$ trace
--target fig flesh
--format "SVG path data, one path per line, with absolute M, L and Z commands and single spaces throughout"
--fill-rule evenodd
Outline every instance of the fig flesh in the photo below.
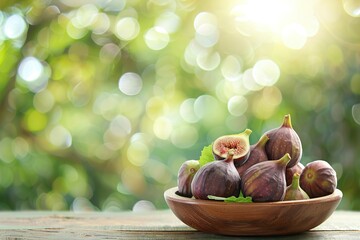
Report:
M 181 166 L 178 172 L 178 194 L 182 196 L 188 197 L 192 197 L 191 187 L 191 183 L 195 174 L 198 170 L 200 168 L 200 164 L 199 161 L 195 160 L 186 160 Z
M 293 180 L 293 177 L 295 173 L 299 173 L 301 175 L 302 172 L 304 168 L 304 165 L 303 164 L 299 162 L 299 163 L 294 166 L 290 168 L 287 168 L 286 171 L 286 182 L 287 186 L 291 185 Z
M 227 158 L 228 152 L 231 148 L 234 151 L 233 160 L 236 164 L 240 165 L 244 163 L 247 159 L 249 155 L 250 151 L 250 148 L 249 137 L 253 130 L 247 129 L 242 132 L 242 133 L 231 135 L 225 135 L 218 138 L 213 142 L 212 149 L 215 159 L 220 160 Z
M 284 201 L 293 200 L 300 200 L 309 199 L 309 197 L 307 193 L 301 188 L 299 183 L 300 175 L 299 173 L 294 173 L 293 177 L 292 184 L 287 187 L 284 199 Z
M 239 175 L 235 167 L 233 162 L 234 150 L 229 150 L 228 154 L 227 159 L 210 162 L 201 167 L 196 173 L 193 179 L 191 186 L 193 196 L 197 199 L 202 199 L 207 200 L 209 195 L 223 197 L 238 196 L 240 193 L 240 184 L 241 180 Z
M 246 170 L 253 165 L 260 162 L 267 161 L 268 159 L 265 149 L 265 145 L 266 143 L 269 139 L 267 135 L 263 135 L 259 140 L 258 142 L 250 146 L 250 153 L 248 158 L 245 163 L 241 165 L 236 162 L 234 162 L 238 172 L 240 176 L 241 177 Z
M 254 202 L 265 202 L 280 201 L 284 199 L 286 189 L 285 170 L 287 165 L 291 159 L 290 155 L 287 152 L 283 157 L 277 160 L 271 160 L 258 163 L 252 166 L 244 172 L 242 177 L 241 186 L 242 192 L 245 197 L 250 196 Z
M 334 192 L 337 186 L 337 178 L 336 173 L 329 163 L 323 160 L 315 160 L 315 161 L 308 163 L 303 170 L 300 179 L 300 186 L 309 196 L 311 198 L 319 197 L 328 195 Z
M 284 116 L 283 124 L 279 127 L 268 131 L 264 134 L 268 136 L 269 140 L 266 145 L 265 148 L 269 159 L 277 159 L 281 158 L 284 154 L 289 153 L 291 158 L 291 160 L 286 168 L 290 168 L 296 165 L 300 160 L 302 156 L 302 146 L 301 141 L 298 135 L 292 126 L 290 114 Z

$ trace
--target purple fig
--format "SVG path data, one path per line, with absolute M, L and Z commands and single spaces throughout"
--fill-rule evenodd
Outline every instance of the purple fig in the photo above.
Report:
M 300 174 L 298 173 L 294 173 L 293 177 L 292 184 L 287 187 L 284 199 L 285 201 L 290 200 L 300 200 L 309 199 L 309 197 L 307 193 L 301 188 L 299 184 Z
M 311 198 L 319 197 L 328 195 L 334 192 L 337 186 L 337 178 L 336 173 L 329 163 L 323 160 L 317 160 L 307 164 L 304 168 L 300 177 L 300 185 L 302 188 L 309 196 Z
M 229 150 L 232 149 L 234 153 L 233 160 L 235 163 L 240 165 L 246 161 L 248 157 L 250 152 L 250 148 L 249 137 L 252 132 L 250 129 L 245 129 L 242 133 L 231 135 L 225 135 L 220 137 L 215 140 L 212 146 L 213 154 L 216 160 L 221 160 L 226 158 Z
M 241 186 L 242 192 L 245 197 L 250 196 L 254 202 L 263 202 L 280 201 L 284 199 L 286 189 L 285 170 L 287 165 L 291 158 L 287 152 L 283 157 L 277 160 L 266 161 L 255 164 L 245 171 L 242 177 Z
M 233 162 L 234 150 L 229 150 L 227 158 L 223 160 L 213 161 L 206 164 L 199 169 L 195 175 L 192 182 L 191 187 L 192 192 L 193 196 L 197 199 L 208 199 L 208 195 L 210 195 L 222 197 L 239 196 L 240 192 L 240 184 L 241 180 L 239 175 L 235 167 Z
M 250 153 L 248 158 L 245 163 L 241 165 L 236 162 L 234 162 L 238 172 L 240 176 L 241 177 L 246 170 L 253 165 L 260 162 L 267 161 L 268 159 L 265 149 L 265 145 L 269 139 L 267 135 L 263 135 L 256 144 L 251 145 L 250 148 Z
M 188 197 L 192 197 L 191 187 L 191 183 L 195 174 L 198 170 L 200 168 L 200 164 L 199 161 L 195 160 L 186 160 L 181 166 L 178 172 L 178 194 L 182 196 Z
M 284 118 L 283 123 L 280 127 L 270 130 L 265 133 L 269 138 L 269 140 L 266 144 L 265 148 L 269 159 L 277 159 L 281 158 L 284 154 L 289 153 L 291 158 L 291 160 L 286 168 L 290 168 L 296 165 L 300 160 L 302 156 L 302 145 L 300 139 L 298 135 L 295 131 L 292 126 L 290 114 L 286 114 Z

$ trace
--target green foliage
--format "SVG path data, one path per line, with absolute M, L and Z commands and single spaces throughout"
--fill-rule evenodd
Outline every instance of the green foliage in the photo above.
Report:
M 238 197 L 232 196 L 224 198 L 225 197 L 221 197 L 210 195 L 207 197 L 211 200 L 214 200 L 228 202 L 246 203 L 250 203 L 252 202 L 252 198 L 250 196 L 244 197 L 240 191 L 240 195 Z
M 204 147 L 202 151 L 201 150 L 201 154 L 199 160 L 200 166 L 203 166 L 208 163 L 214 161 L 214 157 L 212 151 L 212 144 L 209 145 Z
M 249 139 L 253 145 L 265 131 L 280 124 L 284 115 L 290 112 L 294 129 L 298 132 L 303 144 L 302 164 L 317 159 L 327 160 L 337 171 L 339 188 L 345 193 L 339 208 L 359 210 L 360 172 L 356 159 L 359 155 L 360 95 L 359 51 L 360 33 L 358 29 L 360 18 L 353 15 L 358 11 L 340 1 L 284 1 L 295 6 L 277 6 L 275 1 L 256 1 L 256 6 L 247 0 L 233 2 L 180 0 L 158 1 L 97 1 L 86 4 L 66 0 L 42 1 L 4 0 L 0 5 L 0 209 L 103 210 L 119 211 L 132 209 L 142 199 L 147 207 L 166 208 L 163 191 L 176 185 L 178 168 L 186 159 L 198 159 L 200 151 L 204 148 L 200 158 L 203 163 L 213 160 L 208 144 L 223 134 L 238 132 L 246 128 L 254 130 Z

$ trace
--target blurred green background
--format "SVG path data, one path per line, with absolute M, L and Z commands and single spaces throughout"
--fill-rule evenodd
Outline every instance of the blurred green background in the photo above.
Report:
M 178 168 L 186 159 L 198 159 L 202 148 L 221 135 L 241 132 L 246 128 L 252 129 L 251 143 L 255 143 L 264 131 L 280 125 L 285 114 L 290 113 L 294 129 L 298 132 L 303 144 L 303 164 L 318 159 L 324 159 L 334 167 L 338 176 L 338 187 L 345 193 L 339 209 L 360 210 L 360 158 L 360 5 L 358 1 L 345 0 L 341 1 L 243 0 L 219 1 L 171 0 L 95 0 L 91 1 L 51 0 L 28 1 L 24 0 L 1 0 L 0 8 L 0 210 L 38 209 L 43 210 L 96 210 L 109 211 L 159 209 L 168 208 L 162 196 L 165 189 L 176 186 Z

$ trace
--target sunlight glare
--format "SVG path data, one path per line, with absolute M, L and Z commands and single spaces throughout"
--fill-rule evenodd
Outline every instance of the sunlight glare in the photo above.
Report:
M 353 17 L 360 17 L 360 2 L 355 0 L 343 0 L 342 3 L 343 3 L 343 7 L 346 13 Z
M 241 13 L 242 16 L 238 16 L 236 19 L 241 21 L 246 20 L 250 22 L 255 23 L 260 30 L 275 30 L 278 28 L 280 28 L 284 21 L 287 21 L 291 16 L 293 12 L 294 8 L 292 1 L 282 0 L 252 0 L 250 1 L 246 1 L 244 4 L 238 5 L 235 7 L 234 11 Z
M 307 37 L 312 37 L 316 35 L 319 29 L 319 22 L 313 11 L 314 3 L 306 1 L 294 0 L 245 0 L 233 7 L 231 13 L 233 15 L 236 25 L 237 31 L 246 36 L 252 35 L 256 32 L 261 32 L 272 33 L 282 40 L 285 46 L 294 49 L 299 49 L 303 48 L 307 41 Z

